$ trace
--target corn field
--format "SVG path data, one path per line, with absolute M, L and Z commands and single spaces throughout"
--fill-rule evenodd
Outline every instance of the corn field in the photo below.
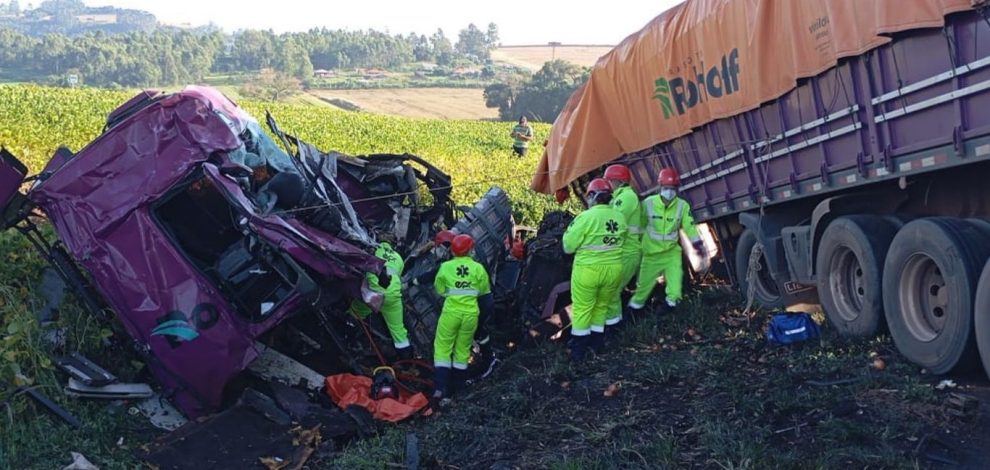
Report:
M 315 145 L 322 150 L 334 150 L 353 155 L 376 153 L 411 153 L 423 157 L 452 176 L 454 185 L 453 196 L 459 205 L 473 205 L 493 184 L 504 188 L 512 199 L 517 222 L 533 225 L 549 210 L 557 207 L 552 198 L 529 191 L 529 184 L 536 167 L 542 140 L 549 132 L 549 125 L 534 124 L 535 138 L 532 151 L 526 158 L 517 158 L 511 153 L 510 123 L 417 119 L 349 112 L 326 107 L 244 101 L 237 103 L 262 123 L 265 111 L 271 112 L 283 130 Z M 76 152 L 100 134 L 107 114 L 130 98 L 133 93 L 90 89 L 66 89 L 19 85 L 0 87 L 0 143 L 28 165 L 32 172 L 40 171 L 56 148 L 63 145 Z

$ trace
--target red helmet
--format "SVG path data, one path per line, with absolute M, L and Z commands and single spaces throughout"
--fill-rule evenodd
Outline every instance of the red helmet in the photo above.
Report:
M 662 168 L 659 174 L 657 181 L 660 186 L 671 186 L 678 187 L 680 184 L 680 179 L 678 173 L 674 169 L 670 168 Z
M 628 183 L 631 181 L 631 174 L 629 169 L 627 166 L 620 164 L 614 164 L 607 167 L 604 173 L 604 178 L 608 180 L 616 180 Z
M 449 245 L 455 237 L 455 235 L 452 231 L 448 230 L 442 230 L 436 234 L 434 242 L 437 245 Z
M 610 184 L 606 179 L 600 178 L 596 178 L 590 182 L 587 188 L 587 194 L 596 193 L 600 193 L 605 192 L 610 193 L 612 192 L 612 188 Z
M 470 235 L 464 234 L 455 236 L 451 243 L 451 251 L 454 256 L 466 256 L 474 247 L 474 240 Z

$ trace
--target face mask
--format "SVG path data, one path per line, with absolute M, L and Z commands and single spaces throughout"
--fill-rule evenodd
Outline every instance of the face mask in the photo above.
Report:
M 676 195 L 676 190 L 668 188 L 665 188 L 660 191 L 660 196 L 665 200 L 669 201 L 673 199 Z

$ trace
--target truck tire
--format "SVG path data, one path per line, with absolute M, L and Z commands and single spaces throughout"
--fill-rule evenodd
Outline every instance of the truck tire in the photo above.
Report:
M 906 358 L 936 374 L 943 374 L 968 363 L 976 354 L 973 307 L 978 278 L 982 268 L 990 255 L 990 236 L 978 228 L 959 219 L 947 218 L 927 218 L 914 221 L 904 226 L 894 238 L 887 255 L 883 275 L 884 305 L 888 327 L 897 348 Z
M 882 286 L 882 274 L 888 248 L 897 231 L 898 226 L 880 217 L 868 215 L 855 215 L 838 218 L 829 224 L 823 235 L 819 246 L 816 264 L 817 288 L 821 303 L 828 319 L 840 336 L 853 337 L 865 337 L 873 335 L 882 328 L 884 318 Z
M 755 282 L 753 293 L 755 303 L 771 309 L 784 307 L 784 299 L 780 292 L 780 287 L 776 280 L 771 276 L 766 258 L 761 253 L 755 269 L 753 274 Z M 757 255 L 757 239 L 755 233 L 748 229 L 742 233 L 736 246 L 735 261 L 736 278 L 741 292 L 745 297 L 749 291 L 749 281 L 747 277 L 752 258 Z
M 974 324 L 976 335 L 976 341 L 983 367 L 988 377 L 990 377 L 990 260 L 985 265 L 979 280 L 974 303 Z

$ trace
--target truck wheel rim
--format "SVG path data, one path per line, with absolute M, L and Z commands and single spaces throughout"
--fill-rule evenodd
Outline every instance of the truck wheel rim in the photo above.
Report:
M 865 301 L 865 283 L 864 272 L 859 260 L 851 249 L 843 246 L 838 249 L 831 259 L 829 273 L 829 287 L 836 306 L 837 313 L 843 320 L 854 321 L 861 315 Z
M 948 313 L 949 293 L 941 270 L 933 259 L 923 254 L 915 254 L 908 259 L 902 272 L 901 281 L 898 288 L 900 301 L 906 325 L 911 334 L 920 341 L 927 342 L 931 341 L 938 337 L 945 325 Z

